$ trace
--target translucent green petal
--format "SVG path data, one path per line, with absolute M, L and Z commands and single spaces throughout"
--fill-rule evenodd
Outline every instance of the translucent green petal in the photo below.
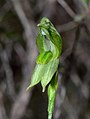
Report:
M 32 87 L 39 83 L 40 82 L 42 78 L 44 73 L 44 68 L 45 70 L 44 65 L 38 64 L 37 64 L 32 75 L 31 82 L 27 89 L 27 90 Z
M 46 87 L 49 83 L 51 80 L 53 76 L 57 70 L 59 62 L 59 59 L 57 59 L 52 61 L 51 61 L 45 65 L 44 64 L 45 68 L 45 69 L 42 80 L 41 79 L 41 84 L 43 88 L 43 92 L 44 92 Z

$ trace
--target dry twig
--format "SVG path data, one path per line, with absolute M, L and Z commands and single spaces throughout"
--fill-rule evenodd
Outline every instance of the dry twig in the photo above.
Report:
M 21 22 L 24 29 L 25 33 L 27 39 L 26 40 L 28 53 L 27 56 L 29 57 L 26 57 L 26 62 L 24 62 L 23 68 L 22 73 L 23 71 L 23 80 L 21 88 L 16 100 L 12 108 L 11 117 L 11 119 L 20 119 L 23 115 L 26 109 L 27 105 L 30 100 L 31 94 L 31 92 L 27 91 L 29 92 L 26 92 L 26 88 L 28 84 L 28 82 L 30 78 L 34 64 L 33 60 L 35 59 L 36 53 L 36 49 L 33 47 L 35 47 L 33 40 L 34 38 L 32 34 L 33 34 L 32 25 L 33 23 L 28 20 L 22 8 L 22 6 L 19 0 L 11 0 L 15 9 L 16 12 Z M 34 51 L 33 49 L 34 48 Z
M 74 12 L 64 0 L 57 0 L 57 1 L 66 11 L 73 19 L 76 15 Z

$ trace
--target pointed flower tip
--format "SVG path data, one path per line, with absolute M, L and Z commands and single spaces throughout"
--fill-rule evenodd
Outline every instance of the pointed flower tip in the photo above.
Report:
M 40 26 L 40 24 L 37 24 L 37 26 Z
M 42 92 L 45 92 L 45 87 L 43 87 Z
M 26 90 L 27 92 L 32 86 L 31 85 L 27 87 Z

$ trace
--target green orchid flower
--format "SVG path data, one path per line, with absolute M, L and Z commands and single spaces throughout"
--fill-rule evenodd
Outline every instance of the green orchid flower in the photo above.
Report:
M 42 17 L 40 24 L 38 24 L 39 30 L 38 35 L 36 39 L 36 44 L 39 51 L 39 54 L 36 59 L 36 65 L 34 71 L 32 75 L 31 82 L 27 89 L 27 90 L 34 86 L 40 82 L 42 86 L 42 91 L 44 92 L 47 86 L 48 88 L 48 119 L 51 119 L 52 117 L 52 115 L 54 107 L 54 103 L 56 95 L 56 93 L 58 82 L 58 76 L 57 71 L 59 63 L 59 58 L 61 54 L 62 50 L 62 39 L 60 35 L 55 28 L 48 18 L 44 17 L 43 19 Z

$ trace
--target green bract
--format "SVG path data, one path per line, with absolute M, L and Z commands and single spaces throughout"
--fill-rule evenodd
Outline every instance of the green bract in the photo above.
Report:
M 45 17 L 41 20 L 40 24 L 38 24 L 39 30 L 38 35 L 36 41 L 37 47 L 39 51 L 39 54 L 37 58 L 36 59 L 36 66 L 32 75 L 31 82 L 27 89 L 28 89 L 34 86 L 40 82 L 41 82 L 42 87 L 43 89 L 43 93 L 45 90 L 46 86 L 48 86 L 48 103 L 49 101 L 48 106 L 48 119 L 51 119 L 52 118 L 52 114 L 53 110 L 55 97 L 57 88 L 57 70 L 59 63 L 59 58 L 61 54 L 62 50 L 62 41 L 61 37 L 50 21 L 50 20 Z

